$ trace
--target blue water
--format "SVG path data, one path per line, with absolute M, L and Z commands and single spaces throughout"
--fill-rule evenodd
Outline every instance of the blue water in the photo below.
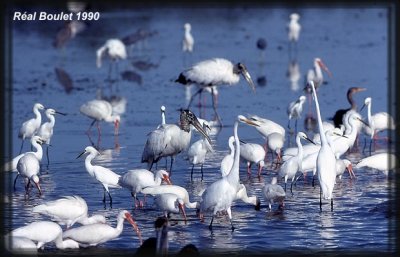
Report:
M 48 218 L 31 213 L 32 206 L 67 195 L 79 194 L 87 201 L 90 213 L 105 215 L 110 224 L 115 225 L 117 213 L 123 208 L 131 211 L 141 230 L 143 238 L 154 237 L 153 222 L 162 213 L 156 209 L 150 196 L 144 209 L 135 209 L 129 192 L 125 189 L 111 190 L 114 206 L 103 208 L 103 187 L 85 171 L 83 158 L 75 159 L 85 147 L 94 143 L 104 153 L 97 162 L 121 175 L 130 169 L 147 167 L 140 160 L 147 133 L 153 130 L 160 122 L 160 105 L 167 107 L 167 123 L 177 122 L 179 115 L 177 108 L 186 107 L 185 88 L 173 82 L 183 69 L 198 61 L 213 57 L 223 57 L 246 65 L 255 82 L 260 77 L 266 77 L 266 86 L 258 86 L 253 94 L 243 79 L 237 86 L 219 88 L 218 110 L 224 125 L 217 135 L 212 136 L 215 151 L 208 156 L 204 168 L 204 181 L 200 180 L 199 168 L 195 168 L 194 181 L 190 181 L 191 166 L 181 153 L 174 163 L 172 180 L 174 184 L 186 187 L 193 202 L 200 200 L 199 191 L 220 177 L 219 166 L 223 157 L 228 151 L 227 138 L 233 134 L 233 124 L 237 114 L 256 114 L 287 127 L 286 106 L 302 94 L 303 78 L 315 57 L 321 57 L 334 75 L 331 79 L 324 73 L 327 83 L 319 89 L 319 100 L 323 119 L 331 117 L 337 109 L 349 107 L 345 96 L 348 87 L 361 86 L 368 89 L 354 97 L 360 107 L 365 97 L 372 96 L 372 112 L 388 111 L 388 57 L 388 11 L 383 8 L 292 8 L 259 6 L 252 8 L 151 8 L 102 10 L 100 21 L 91 21 L 86 30 L 67 43 L 63 50 L 55 49 L 51 45 L 63 22 L 12 22 L 12 109 L 11 154 L 5 160 L 17 155 L 21 142 L 17 136 L 20 125 L 32 116 L 32 106 L 36 101 L 69 115 L 56 117 L 56 123 L 50 149 L 50 166 L 44 155 L 42 163 L 41 185 L 44 193 L 40 197 L 34 188 L 27 197 L 21 179 L 15 192 L 10 185 L 16 173 L 4 174 L 6 182 L 5 213 L 9 213 L 4 230 L 8 231 L 34 221 Z M 240 178 L 250 195 L 255 195 L 261 199 L 262 211 L 255 211 L 253 207 L 237 201 L 232 208 L 235 231 L 231 233 L 229 221 L 225 216 L 215 219 L 213 233 L 207 229 L 211 217 L 207 215 L 204 223 L 200 222 L 194 210 L 187 209 L 189 222 L 172 221 L 169 234 L 170 252 L 174 253 L 188 243 L 194 243 L 201 251 L 210 251 L 242 253 L 248 251 L 262 252 L 279 250 L 312 253 L 328 250 L 394 252 L 394 217 L 391 203 L 393 184 L 392 173 L 388 177 L 376 170 L 365 169 L 355 170 L 357 178 L 352 180 L 345 173 L 334 189 L 334 212 L 325 201 L 321 213 L 319 209 L 319 187 L 312 188 L 310 176 L 297 182 L 292 195 L 288 191 L 284 210 L 268 212 L 262 194 L 262 186 L 276 174 L 269 158 L 260 180 L 253 166 L 251 178 L 247 176 L 245 163 L 240 168 Z M 120 38 L 134 32 L 140 27 L 157 33 L 132 47 L 128 59 L 120 62 L 118 66 L 119 72 L 132 71 L 142 76 L 142 84 L 121 79 L 111 86 L 106 80 L 108 72 L 108 60 L 99 70 L 95 64 L 95 52 L 108 38 Z M 114 138 L 112 124 L 101 123 L 102 135 L 99 143 L 95 126 L 90 139 L 85 133 L 91 121 L 79 112 L 80 104 L 95 98 L 99 88 L 106 95 L 124 96 L 128 102 L 122 118 L 119 138 Z M 136 251 L 140 243 L 134 231 L 126 225 L 119 239 L 102 244 L 96 248 Z M 295 11 L 299 13 L 302 27 L 297 53 L 289 55 L 286 30 L 289 14 Z M 184 22 L 190 22 L 195 43 L 193 55 L 186 55 L 181 52 Z M 206 92 L 203 96 L 203 107 L 199 108 L 197 97 L 190 108 L 197 115 L 209 120 L 213 118 L 210 95 Z M 293 92 L 286 74 L 289 62 L 295 58 L 300 66 L 299 90 Z M 239 128 L 239 137 L 245 141 L 263 144 L 263 139 L 254 128 L 241 124 Z M 63 69 L 71 76 L 74 88 L 68 95 L 56 77 L 55 67 Z M 359 151 L 343 156 L 355 163 L 369 152 Z M 258 37 L 267 39 L 267 48 L 263 56 L 256 47 Z M 143 61 L 155 65 L 146 70 L 141 70 L 131 66 L 134 61 Z M 287 132 L 285 147 L 294 144 L 294 136 Z M 360 135 L 360 149 L 362 149 L 365 135 Z M 303 130 L 304 115 L 299 122 L 299 129 Z M 54 250 L 55 246 L 50 244 L 43 251 Z M 380 143 L 378 149 L 385 149 L 388 145 Z M 25 141 L 24 150 L 29 150 L 29 143 Z M 200 136 L 194 133 L 193 143 Z M 306 131 L 311 137 L 314 131 Z M 307 101 L 303 107 L 308 111 Z M 158 167 L 165 166 L 162 160 Z

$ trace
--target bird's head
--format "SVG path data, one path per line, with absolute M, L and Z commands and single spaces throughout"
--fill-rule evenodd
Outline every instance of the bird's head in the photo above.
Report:
M 291 21 L 292 20 L 297 20 L 295 21 L 299 20 L 300 16 L 300 15 L 296 13 L 292 13 L 290 16 Z
M 41 137 L 36 135 L 37 136 L 33 136 L 31 142 L 35 142 L 41 145 L 45 142 L 44 141 Z
M 346 169 L 349 173 L 351 179 L 353 175 L 354 179 L 355 177 L 355 173 L 354 175 L 353 167 L 351 161 L 347 160 L 348 159 L 343 159 L 344 164 L 345 162 Z
M 364 103 L 360 110 L 360 112 L 365 108 L 363 107 L 370 105 L 372 100 L 371 97 L 367 97 L 366 99 L 365 97 Z
M 250 119 L 248 119 L 244 116 L 242 115 L 238 115 L 238 117 L 237 117 L 239 122 L 245 123 L 252 126 L 259 127 L 259 125 L 257 123 Z
M 245 65 L 244 64 L 239 62 L 239 63 L 236 64 L 234 68 L 234 73 L 238 74 L 242 74 L 243 76 L 246 80 L 253 91 L 254 93 L 255 91 L 255 86 L 249 73 Z
M 316 145 L 315 142 L 310 139 L 305 133 L 300 131 L 297 135 L 302 139 L 304 139 L 315 145 Z
M 203 128 L 201 124 L 197 118 L 194 113 L 193 113 L 188 109 L 181 109 L 180 120 L 180 125 L 181 129 L 187 132 L 190 132 L 190 125 L 193 125 L 196 129 L 199 132 L 205 137 L 210 144 L 211 144 L 211 140 L 209 136 L 208 136 L 206 132 Z
M 158 176 L 169 185 L 172 185 L 172 183 L 170 179 L 169 173 L 165 170 L 161 170 L 157 171 L 157 176 Z
M 100 155 L 100 152 L 93 147 L 91 146 L 87 146 L 84 150 L 84 151 L 79 154 L 76 159 L 77 159 L 83 155 L 87 153 L 92 154 L 92 153 L 96 155 Z
M 120 215 L 123 215 L 123 218 L 127 220 L 130 223 L 137 234 L 141 245 L 143 241 L 142 240 L 141 233 L 138 226 L 137 225 L 132 216 L 127 210 L 122 210 L 124 211 L 121 211 Z
M 37 109 L 40 110 L 44 110 L 45 108 L 42 104 L 38 103 L 35 103 L 33 109 L 33 110 Z
M 38 190 L 40 195 L 42 194 L 42 193 L 39 181 L 39 177 L 37 175 L 33 175 L 31 178 L 31 179 L 34 183 L 36 186 Z
M 332 73 L 330 72 L 328 68 L 320 58 L 315 58 L 315 61 L 321 68 L 322 69 L 330 76 L 328 77 L 332 77 Z

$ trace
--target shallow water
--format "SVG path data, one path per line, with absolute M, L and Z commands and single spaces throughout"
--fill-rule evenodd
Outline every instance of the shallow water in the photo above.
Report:
M 217 135 L 212 135 L 214 152 L 208 156 L 204 168 L 204 181 L 200 180 L 199 168 L 195 167 L 194 180 L 190 181 L 191 166 L 181 153 L 173 165 L 172 182 L 188 189 L 192 201 L 200 201 L 199 192 L 220 177 L 219 163 L 228 151 L 227 139 L 233 134 L 233 124 L 237 114 L 256 114 L 287 127 L 286 106 L 302 94 L 303 77 L 311 66 L 314 57 L 321 57 L 334 75 L 331 79 L 325 75 L 327 83 L 319 89 L 319 100 L 323 119 L 331 117 L 338 108 L 349 108 L 345 95 L 350 86 L 361 86 L 368 89 L 354 97 L 360 107 L 365 97 L 373 96 L 372 112 L 388 110 L 388 56 L 387 11 L 383 8 L 266 8 L 230 8 L 150 8 L 101 11 L 101 20 L 90 23 L 85 31 L 79 34 L 61 50 L 54 49 L 51 44 L 62 22 L 12 22 L 12 156 L 6 156 L 6 160 L 18 154 L 21 141 L 17 137 L 21 123 L 32 116 L 31 108 L 36 101 L 69 115 L 56 117 L 56 123 L 50 149 L 50 166 L 44 155 L 42 163 L 41 184 L 44 193 L 40 197 L 34 188 L 26 197 L 21 179 L 14 192 L 11 185 L 16 173 L 4 174 L 6 182 L 5 213 L 9 213 L 4 230 L 8 231 L 33 221 L 48 219 L 31 213 L 32 206 L 67 195 L 78 194 L 86 200 L 91 213 L 106 215 L 108 222 L 114 225 L 118 211 L 124 208 L 131 211 L 141 230 L 143 238 L 154 237 L 153 222 L 161 213 L 154 206 L 150 196 L 144 209 L 135 209 L 129 192 L 124 189 L 111 189 L 113 207 L 102 205 L 103 189 L 85 170 L 83 158 L 75 159 L 86 146 L 94 144 L 104 153 L 96 162 L 121 174 L 131 169 L 147 167 L 140 161 L 147 134 L 160 123 L 160 105 L 167 107 L 167 123 L 177 122 L 179 115 L 177 109 L 186 106 L 185 88 L 172 82 L 183 69 L 198 61 L 213 57 L 221 57 L 245 63 L 255 82 L 262 77 L 266 78 L 266 86 L 257 86 L 255 95 L 243 80 L 236 86 L 219 88 L 218 109 L 224 126 Z M 248 177 L 245 164 L 241 164 L 240 177 L 250 195 L 255 195 L 261 199 L 262 209 L 258 211 L 242 202 L 236 202 L 232 208 L 235 231 L 231 233 L 228 217 L 215 218 L 213 232 L 208 231 L 209 215 L 203 223 L 199 221 L 194 210 L 187 209 L 188 223 L 173 219 L 169 234 L 171 254 L 192 242 L 202 251 L 234 252 L 239 253 L 247 252 L 286 251 L 317 253 L 322 250 L 365 251 L 394 252 L 393 212 L 391 206 L 393 174 L 387 177 L 379 171 L 366 169 L 355 170 L 357 178 L 351 180 L 346 172 L 335 187 L 333 213 L 328 203 L 324 201 L 322 213 L 319 209 L 319 187 L 312 188 L 310 174 L 304 179 L 299 179 L 293 190 L 293 196 L 288 190 L 283 211 L 279 211 L 275 205 L 270 213 L 262 197 L 262 186 L 276 174 L 272 167 L 270 155 L 260 180 L 253 166 L 252 175 Z M 118 72 L 130 71 L 140 75 L 142 83 L 120 79 L 112 85 L 107 82 L 108 60 L 100 70 L 95 67 L 95 51 L 109 38 L 125 36 L 142 28 L 158 33 L 132 47 L 129 58 L 119 63 Z M 119 138 L 114 138 L 111 124 L 101 124 L 102 136 L 99 142 L 95 126 L 89 138 L 85 133 L 91 121 L 79 112 L 79 105 L 94 98 L 100 88 L 105 95 L 124 96 L 128 102 L 122 118 Z M 301 16 L 302 29 L 297 53 L 289 54 L 285 27 L 289 14 L 296 10 Z M 133 230 L 126 226 L 118 239 L 99 245 L 96 249 L 114 249 L 134 251 L 140 244 Z M 191 22 L 195 48 L 193 55 L 185 55 L 180 51 L 184 22 Z M 198 101 L 196 97 L 191 108 L 197 115 L 209 120 L 213 118 L 210 95 L 203 95 L 203 107 L 197 107 Z M 299 91 L 293 90 L 286 74 L 289 62 L 297 59 L 300 69 Z M 241 124 L 239 128 L 239 137 L 245 141 L 263 144 L 263 139 L 254 128 Z M 72 78 L 73 88 L 68 94 L 57 80 L 55 67 L 63 69 Z M 258 37 L 267 39 L 267 48 L 263 56 L 256 47 Z M 353 163 L 370 153 L 360 151 L 347 156 Z M 293 135 L 288 132 L 285 147 L 295 144 Z M 153 64 L 141 69 L 131 64 L 137 61 Z M 303 118 L 299 122 L 299 131 L 304 129 Z M 363 146 L 364 135 L 360 136 L 360 150 Z M 49 245 L 45 251 L 54 251 L 54 245 Z M 377 148 L 385 149 L 388 145 L 380 143 Z M 198 134 L 194 134 L 192 142 L 200 138 Z M 23 150 L 30 150 L 26 141 Z M 304 114 L 309 110 L 306 101 Z M 158 166 L 165 167 L 163 159 Z M 313 131 L 306 131 L 312 137 Z

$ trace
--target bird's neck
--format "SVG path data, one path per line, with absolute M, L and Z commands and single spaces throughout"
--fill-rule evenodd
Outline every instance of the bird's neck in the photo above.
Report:
M 301 167 L 303 158 L 303 148 L 302 146 L 300 137 L 297 137 L 296 140 L 297 145 L 298 149 L 298 157 L 297 159 L 299 167 Z
M 347 99 L 351 106 L 351 109 L 356 110 L 357 106 L 353 98 L 353 92 L 351 91 L 350 90 L 347 94 Z
M 92 177 L 93 175 L 93 164 L 92 166 L 91 161 L 95 158 L 95 154 L 90 154 L 86 157 L 85 162 L 85 167 L 88 172 Z
M 54 127 L 55 123 L 55 117 L 52 115 L 50 115 L 46 118 L 48 118 L 50 122 L 49 122 L 51 127 Z
M 318 99 L 315 89 L 314 84 L 312 84 L 312 89 L 314 97 L 316 107 L 319 130 L 321 141 L 321 146 L 329 144 L 327 142 L 327 140 L 325 134 L 325 133 L 322 122 L 321 116 Z
M 238 130 L 238 121 L 236 121 L 234 126 L 234 130 L 235 146 L 236 147 L 234 157 L 234 161 L 231 170 L 227 176 L 226 177 L 231 185 L 238 185 L 239 183 L 239 175 L 240 147 L 240 143 L 237 130 Z
M 162 115 L 162 125 L 165 125 L 166 124 L 165 115 L 163 111 L 161 117 Z
M 35 119 L 38 124 L 40 125 L 41 123 L 41 115 L 39 110 L 35 108 L 33 111 L 35 115 Z
M 43 151 L 42 146 L 35 141 L 33 141 L 32 144 L 35 147 L 36 151 L 35 153 L 34 153 L 38 160 L 41 160 L 43 156 Z
M 371 103 L 369 103 L 367 107 L 367 115 L 368 123 L 371 127 L 372 120 L 371 107 Z
M 123 229 L 124 217 L 118 217 L 116 229 L 117 235 L 115 236 L 119 236 L 121 233 Z

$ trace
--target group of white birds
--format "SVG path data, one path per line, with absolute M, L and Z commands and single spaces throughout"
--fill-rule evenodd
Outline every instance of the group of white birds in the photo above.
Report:
M 303 131 L 296 134 L 296 147 L 284 149 L 286 129 L 274 121 L 254 115 L 244 116 L 239 114 L 234 122 L 233 133 L 228 142 L 230 152 L 222 158 L 220 169 L 221 177 L 206 187 L 199 202 L 191 202 L 188 191 L 182 186 L 172 184 L 171 179 L 173 163 L 177 154 L 186 153 L 191 166 L 191 177 L 193 181 L 193 166 L 200 164 L 203 179 L 203 166 L 214 147 L 210 137 L 212 123 L 201 119 L 188 109 L 181 109 L 179 124 L 167 124 L 165 116 L 165 106 L 161 106 L 161 124 L 148 134 L 141 159 L 148 164 L 147 169 L 134 169 L 120 175 L 108 168 L 92 164 L 93 160 L 101 153 L 90 145 L 76 158 L 86 154 L 85 167 L 88 173 L 101 184 L 104 190 L 103 202 L 105 203 L 107 193 L 111 207 L 112 203 L 110 188 L 125 188 L 130 191 L 136 208 L 141 208 L 146 204 L 144 199 L 140 201 L 138 194 L 155 196 L 155 203 L 167 218 L 172 213 L 181 213 L 185 223 L 187 220 L 185 208 L 196 209 L 200 219 L 204 221 L 204 214 L 211 212 L 210 231 L 216 215 L 225 213 L 228 215 L 232 231 L 235 229 L 231 207 L 239 199 L 260 209 L 260 200 L 255 196 L 248 196 L 246 186 L 240 183 L 240 161 L 247 163 L 247 173 L 251 175 L 251 164 L 258 164 L 258 176 L 262 176 L 262 171 L 266 164 L 268 150 L 276 155 L 275 175 L 262 188 L 263 196 L 271 212 L 273 203 L 277 203 L 283 209 L 286 192 L 286 181 L 291 180 L 293 185 L 297 175 L 311 171 L 317 176 L 320 187 L 320 207 L 322 211 L 322 199 L 330 200 L 332 209 L 336 177 L 341 178 L 347 168 L 351 178 L 355 177 L 352 167 L 352 162 L 340 157 L 351 150 L 362 130 L 375 140 L 378 132 L 388 129 L 395 129 L 395 123 L 388 113 L 381 112 L 373 115 L 371 109 L 371 97 L 366 98 L 364 104 L 367 108 L 367 122 L 363 121 L 355 106 L 349 93 L 348 97 L 351 107 L 343 112 L 341 121 L 343 125 L 337 127 L 326 121 L 322 121 L 317 92 L 323 81 L 321 68 L 330 74 L 329 70 L 320 58 L 315 58 L 313 69 L 307 74 L 307 87 L 315 102 L 319 132 L 312 140 Z M 127 220 L 137 233 L 140 242 L 142 242 L 140 230 L 130 213 L 123 209 L 118 215 L 116 228 L 108 225 L 104 216 L 100 215 L 88 216 L 88 205 L 82 197 L 74 195 L 47 202 L 33 207 L 32 212 L 48 216 L 54 221 L 37 221 L 11 231 L 5 236 L 13 239 L 10 248 L 42 248 L 46 243 L 54 242 L 58 249 L 93 246 L 118 237 L 123 229 L 123 221 Z M 31 180 L 42 194 L 39 180 L 41 159 L 43 154 L 42 143 L 49 145 L 55 123 L 54 115 L 59 112 L 49 108 L 45 112 L 49 121 L 42 124 L 40 111 L 45 109 L 42 104 L 36 103 L 33 108 L 34 118 L 23 123 L 19 135 L 22 140 L 21 151 L 25 139 L 29 138 L 36 151 L 28 152 L 19 155 L 5 165 L 5 170 L 14 171 L 26 179 L 26 192 L 28 193 Z M 186 85 L 196 85 L 200 92 L 204 89 L 215 89 L 219 86 L 237 84 L 242 74 L 254 91 L 256 89 L 246 67 L 241 63 L 234 64 L 226 59 L 216 58 L 199 62 L 180 73 L 176 82 Z M 80 112 L 94 120 L 89 129 L 96 123 L 100 134 L 99 121 L 113 122 L 117 136 L 121 117 L 113 111 L 111 104 L 104 100 L 92 100 L 80 106 Z M 387 172 L 394 169 L 398 161 L 393 153 L 383 152 L 358 160 L 356 168 L 369 167 Z M 106 53 L 114 60 L 127 58 L 125 47 L 115 39 L 110 39 L 97 52 L 97 66 L 101 67 L 101 58 Z M 238 129 L 240 122 L 255 128 L 265 140 L 265 145 L 240 141 Z M 297 132 L 297 121 L 301 116 L 306 96 L 300 96 L 297 100 L 290 103 L 287 109 L 290 130 L 290 120 L 295 119 Z M 292 14 L 289 26 L 289 41 L 297 42 L 300 30 L 299 14 Z M 188 23 L 184 25 L 185 33 L 182 50 L 192 52 L 194 41 L 190 33 L 191 27 Z M 150 171 L 154 164 L 167 157 L 171 158 L 169 170 Z M 190 145 L 193 131 L 198 131 L 203 137 Z M 277 183 L 280 179 L 284 179 L 285 189 Z M 310 141 L 310 144 L 302 145 L 301 139 Z M 66 226 L 66 230 L 61 229 L 60 225 Z M 72 228 L 75 223 L 82 225 Z M 271 164 L 275 161 L 271 157 Z

